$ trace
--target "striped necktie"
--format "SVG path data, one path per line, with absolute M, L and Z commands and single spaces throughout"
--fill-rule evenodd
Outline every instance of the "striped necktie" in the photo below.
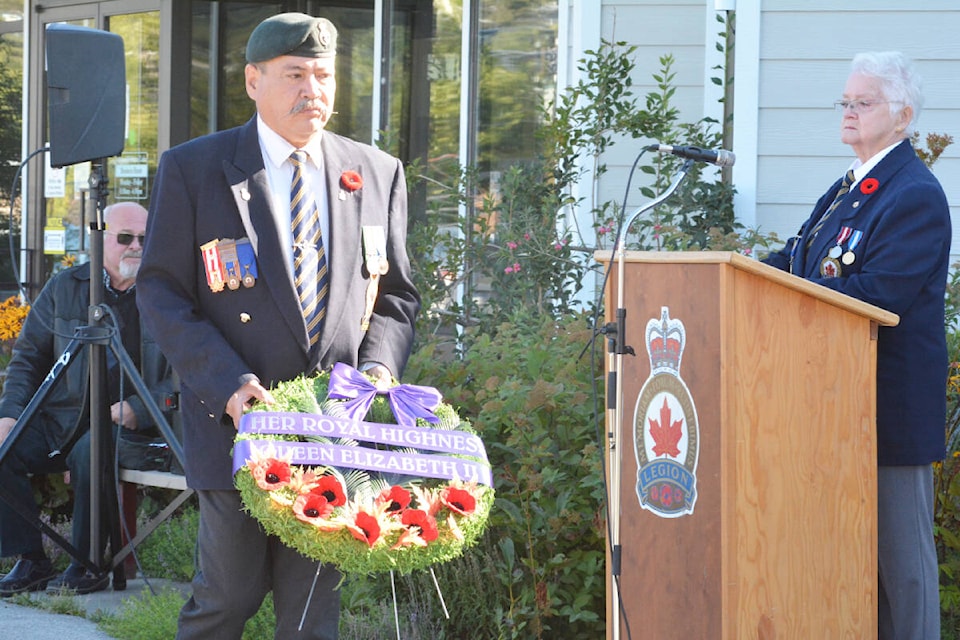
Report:
M 841 185 L 831 205 L 821 217 L 809 235 L 806 245 L 809 248 L 826 221 L 832 213 L 839 205 L 844 195 L 848 193 L 855 179 L 853 170 L 851 168 L 845 175 Z
M 317 205 L 311 193 L 306 190 L 303 175 L 304 166 L 308 156 L 305 151 L 297 150 L 289 156 L 294 168 L 291 190 L 291 223 L 293 238 L 294 280 L 304 317 L 311 347 L 317 342 L 326 312 L 326 299 L 328 288 L 328 271 Z

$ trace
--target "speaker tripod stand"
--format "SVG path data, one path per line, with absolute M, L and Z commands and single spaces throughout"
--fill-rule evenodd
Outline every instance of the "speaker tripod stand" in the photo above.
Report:
M 89 571 L 100 578 L 112 570 L 114 591 L 126 588 L 126 578 L 122 561 L 116 559 L 121 546 L 119 507 L 116 495 L 106 490 L 117 483 L 109 455 L 113 436 L 107 394 L 107 377 L 106 356 L 108 350 L 112 353 L 125 379 L 129 380 L 178 461 L 183 464 L 182 448 L 131 359 L 124 348 L 117 331 L 105 323 L 107 308 L 103 303 L 103 234 L 105 227 L 103 216 L 107 192 L 102 159 L 93 163 L 90 178 L 90 198 L 94 206 L 94 219 L 90 224 L 90 286 L 87 325 L 79 327 L 42 382 L 5 440 L 0 445 L 0 466 L 53 388 L 86 349 L 88 358 L 89 416 L 90 432 L 90 549 L 87 557 L 47 524 L 32 515 L 31 510 L 14 500 L 5 487 L 0 486 L 0 498 L 6 502 L 31 526 L 39 530 Z M 104 511 L 107 518 L 111 548 L 115 559 L 112 563 L 105 559 L 102 529 Z

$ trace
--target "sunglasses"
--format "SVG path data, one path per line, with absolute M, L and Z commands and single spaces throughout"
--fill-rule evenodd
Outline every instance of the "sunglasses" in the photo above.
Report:
M 118 233 L 107 231 L 105 232 L 116 236 L 117 242 L 121 245 L 127 246 L 131 244 L 136 237 L 138 243 L 142 246 L 144 245 L 145 235 L 143 234 L 134 234 L 122 232 Z

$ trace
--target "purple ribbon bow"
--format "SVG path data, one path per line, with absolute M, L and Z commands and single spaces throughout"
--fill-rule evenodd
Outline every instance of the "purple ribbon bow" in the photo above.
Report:
M 364 419 L 377 394 L 384 394 L 388 396 L 389 403 L 398 424 L 402 426 L 415 426 L 417 418 L 422 418 L 431 423 L 440 422 L 433 412 L 440 403 L 441 395 L 435 388 L 417 385 L 403 384 L 384 390 L 378 390 L 374 384 L 358 370 L 343 363 L 336 363 L 331 373 L 328 390 L 328 398 L 345 400 L 342 406 L 348 419 L 357 420 Z

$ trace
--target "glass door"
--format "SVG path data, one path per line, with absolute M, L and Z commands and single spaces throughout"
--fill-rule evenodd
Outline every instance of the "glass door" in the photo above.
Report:
M 45 37 L 47 24 L 62 23 L 109 31 L 122 37 L 124 45 L 126 108 L 124 122 L 124 147 L 120 155 L 106 159 L 103 169 L 106 181 L 107 205 L 119 201 L 134 201 L 148 207 L 150 184 L 158 160 L 160 39 L 160 19 L 159 0 L 87 3 L 51 8 L 41 12 L 31 37 L 31 95 L 32 113 L 37 114 L 28 131 L 29 152 L 50 145 L 45 73 Z M 33 298 L 49 277 L 60 269 L 87 261 L 89 223 L 97 211 L 89 198 L 90 161 L 59 168 L 50 167 L 48 153 L 42 157 L 31 164 L 30 194 L 25 242 L 28 258 L 27 280 L 29 295 Z

